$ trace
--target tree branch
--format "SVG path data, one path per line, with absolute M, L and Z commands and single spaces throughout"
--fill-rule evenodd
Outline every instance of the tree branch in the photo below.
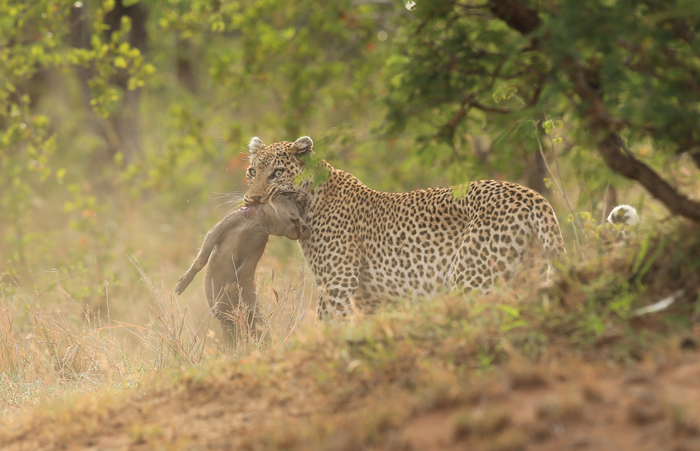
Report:
M 647 165 L 636 159 L 631 153 L 620 151 L 624 148 L 621 138 L 615 133 L 608 133 L 599 141 L 599 151 L 608 166 L 614 171 L 628 178 L 638 182 L 647 189 L 647 191 L 667 206 L 673 213 L 687 218 L 700 224 L 700 203 L 690 199 L 679 192 Z
M 469 101 L 470 106 L 471 106 L 483 111 L 488 112 L 504 115 L 511 114 L 513 111 L 484 105 L 476 101 L 471 101 L 470 103 Z
M 700 150 L 696 149 L 695 151 L 691 152 L 690 151 L 690 155 L 698 169 L 700 169 Z
M 588 103 L 587 118 L 591 126 L 591 133 L 598 141 L 598 150 L 609 168 L 629 179 L 637 181 L 653 196 L 662 202 L 674 214 L 687 218 L 700 224 L 700 202 L 692 200 L 677 190 L 651 168 L 644 163 L 636 159 L 632 153 L 627 151 L 621 138 L 617 133 L 618 124 L 608 116 L 596 90 L 589 85 L 582 68 L 579 66 L 571 72 L 571 76 L 574 80 L 574 90 L 583 102 Z
M 638 182 L 653 196 L 662 202 L 673 213 L 700 224 L 700 202 L 692 200 L 677 190 L 650 167 L 635 158 L 633 154 L 626 150 L 621 138 L 617 132 L 625 125 L 609 117 L 602 101 L 600 100 L 598 90 L 591 86 L 586 76 L 585 71 L 578 61 L 569 60 L 569 77 L 574 84 L 574 91 L 583 102 L 587 103 L 588 108 L 583 119 L 587 119 L 591 127 L 591 135 L 597 140 L 598 150 L 606 163 L 613 171 Z M 534 31 L 541 23 L 536 11 L 523 4 L 518 0 L 489 0 L 488 5 L 490 11 L 498 18 L 502 20 L 511 28 L 525 35 Z M 695 152 L 690 154 L 696 162 L 700 159 Z
M 536 11 L 523 4 L 518 0 L 489 0 L 487 4 L 489 10 L 498 18 L 502 20 L 511 28 L 525 35 L 534 31 L 541 23 L 540 19 Z

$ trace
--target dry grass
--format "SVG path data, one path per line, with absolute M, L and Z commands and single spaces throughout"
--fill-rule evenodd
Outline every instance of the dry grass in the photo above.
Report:
M 235 356 L 208 358 L 209 341 L 183 340 L 196 333 L 202 322 L 167 321 L 188 314 L 170 302 L 165 290 L 154 290 L 151 332 L 141 332 L 153 345 L 147 355 L 164 357 L 161 367 L 178 366 L 155 375 L 141 390 L 70 398 L 70 402 L 31 410 L 0 433 L 0 443 L 8 449 L 107 446 L 117 442 L 116 449 L 300 449 L 466 449 L 485 450 L 566 449 L 585 442 L 613 449 L 631 449 L 649 424 L 674 434 L 679 444 L 690 447 L 697 436 L 696 407 L 685 399 L 700 396 L 694 382 L 700 368 L 697 352 L 682 350 L 683 340 L 695 340 L 700 332 L 690 321 L 668 323 L 670 317 L 690 311 L 694 304 L 681 301 L 671 309 L 671 316 L 656 315 L 641 326 L 625 312 L 652 301 L 686 274 L 684 252 L 694 257 L 696 239 L 686 233 L 664 246 L 666 253 L 655 255 L 655 241 L 648 244 L 639 266 L 665 258 L 666 283 L 611 285 L 591 283 L 616 268 L 618 282 L 641 275 L 633 270 L 644 245 L 635 245 L 631 253 L 567 268 L 564 281 L 543 289 L 529 285 L 498 289 L 488 295 L 444 296 L 430 301 L 398 304 L 357 322 L 320 324 L 315 328 L 298 327 L 310 319 L 282 322 L 278 329 L 290 345 L 270 353 L 252 344 Z M 633 356 L 644 347 L 644 374 L 655 374 L 658 381 L 658 410 L 648 415 L 636 403 L 640 381 L 630 378 L 628 367 L 641 368 Z M 261 298 L 284 306 L 285 292 L 275 276 L 260 282 Z M 309 294 L 302 279 L 287 282 L 290 302 Z M 284 324 L 297 324 L 297 334 L 287 334 Z M 600 341 L 616 334 L 619 340 Z M 300 313 L 304 308 L 286 308 Z
M 131 261 L 151 296 L 147 301 L 149 314 L 140 324 L 116 319 L 110 312 L 110 299 L 106 301 L 107 311 L 105 315 L 74 305 L 80 313 L 79 320 L 51 304 L 47 293 L 26 293 L 17 286 L 10 290 L 4 286 L 0 292 L 0 404 L 3 410 L 24 405 L 66 391 L 87 391 L 102 387 L 130 387 L 139 385 L 146 375 L 185 365 L 198 365 L 221 356 L 226 352 L 232 357 L 244 355 L 254 350 L 266 353 L 274 352 L 290 338 L 308 311 L 312 297 L 309 285 L 301 272 L 293 279 L 281 277 L 260 281 L 261 290 L 260 301 L 263 314 L 263 339 L 257 340 L 250 334 L 242 335 L 235 350 L 225 350 L 215 331 L 217 322 L 208 310 L 199 321 L 187 305 L 187 301 L 179 301 L 163 283 L 156 285 L 146 274 L 133 256 Z M 197 305 L 196 310 L 206 309 L 206 305 Z
M 292 278 L 276 277 L 274 268 L 269 278 L 262 276 L 257 276 L 257 304 L 249 307 L 242 303 L 232 307 L 231 312 L 227 313 L 228 317 L 235 324 L 235 336 L 233 342 L 233 352 L 240 354 L 245 354 L 253 349 L 267 353 L 273 353 L 282 345 L 286 343 L 304 319 L 314 315 L 308 315 L 313 303 L 313 285 L 309 281 L 303 270 L 299 270 Z M 255 332 L 248 322 L 250 310 L 257 311 L 259 323 Z M 206 317 L 211 316 L 211 308 Z

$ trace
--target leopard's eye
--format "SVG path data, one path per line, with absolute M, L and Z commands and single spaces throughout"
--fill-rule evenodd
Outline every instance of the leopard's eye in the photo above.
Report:
M 254 168 L 253 169 L 252 167 L 248 169 L 248 175 L 251 177 L 255 177 L 256 172 Z
M 273 178 L 277 178 L 282 176 L 283 175 L 285 170 L 283 169 L 277 169 L 273 174 Z

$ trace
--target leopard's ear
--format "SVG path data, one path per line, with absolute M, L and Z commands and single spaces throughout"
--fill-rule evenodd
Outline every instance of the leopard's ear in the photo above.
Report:
M 265 145 L 261 139 L 259 137 L 255 136 L 250 141 L 248 145 L 248 149 L 251 157 L 254 157 L 261 149 L 265 147 Z
M 303 136 L 294 142 L 290 150 L 294 155 L 298 156 L 310 154 L 314 151 L 312 149 L 313 147 L 313 142 L 311 138 L 307 136 Z

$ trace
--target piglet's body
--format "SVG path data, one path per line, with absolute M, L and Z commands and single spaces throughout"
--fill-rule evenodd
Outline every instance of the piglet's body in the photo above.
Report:
M 232 342 L 236 332 L 236 320 L 231 314 L 242 300 L 247 309 L 247 326 L 258 336 L 259 311 L 257 304 L 255 281 L 255 272 L 257 264 L 263 253 L 270 235 L 283 236 L 293 240 L 310 238 L 310 230 L 300 218 L 299 210 L 295 202 L 284 196 L 279 196 L 264 204 L 243 207 L 229 214 L 208 232 L 198 255 L 190 268 L 180 279 L 175 289 L 177 294 L 181 294 L 191 282 L 196 274 L 208 264 L 205 276 L 205 291 L 208 303 L 221 323 L 228 344 Z

